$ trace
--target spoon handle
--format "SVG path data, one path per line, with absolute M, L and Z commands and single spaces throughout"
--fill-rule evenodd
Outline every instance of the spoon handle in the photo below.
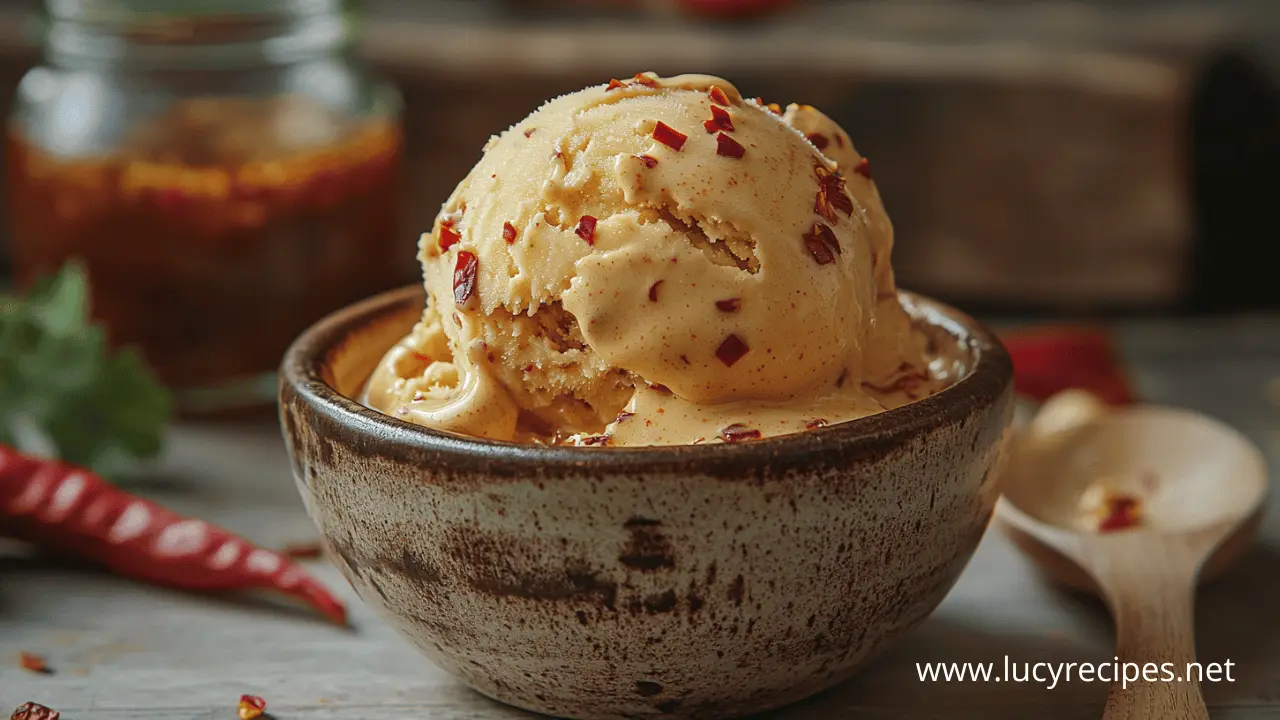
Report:
M 1110 689 L 1105 706 L 1104 720 L 1208 720 L 1208 712 L 1201 692 L 1199 671 L 1188 665 L 1196 660 L 1193 605 L 1198 561 L 1189 553 L 1152 543 L 1117 543 L 1102 556 L 1108 559 L 1094 569 L 1112 611 L 1117 633 L 1117 654 L 1123 675 L 1127 663 L 1135 664 L 1139 671 L 1128 669 L 1128 679 L 1117 678 Z

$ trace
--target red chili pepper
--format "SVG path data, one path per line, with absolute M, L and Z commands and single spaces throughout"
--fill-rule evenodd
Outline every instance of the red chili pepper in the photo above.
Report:
M 89 471 L 57 461 L 31 458 L 0 444 L 0 535 L 71 553 L 99 562 L 120 575 L 163 586 L 192 591 L 270 590 L 298 599 L 338 625 L 347 625 L 345 606 L 300 566 L 279 553 L 256 547 L 250 542 L 202 520 L 180 516 L 148 500 L 135 497 L 115 487 Z
M 1085 327 L 1049 327 L 1016 331 L 1001 337 L 1013 361 L 1017 392 L 1037 400 L 1044 400 L 1062 390 L 1083 389 L 1092 392 L 1108 403 L 1119 405 L 1131 403 L 1136 399 L 1108 333 L 1104 329 Z

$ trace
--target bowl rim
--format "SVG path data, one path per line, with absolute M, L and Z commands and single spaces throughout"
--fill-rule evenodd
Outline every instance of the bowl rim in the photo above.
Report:
M 901 289 L 898 294 L 909 310 L 967 344 L 973 361 L 969 372 L 957 382 L 928 397 L 891 410 L 811 430 L 742 442 L 692 445 L 621 447 L 553 446 L 478 438 L 420 426 L 377 411 L 341 394 L 324 380 L 324 370 L 351 335 L 376 322 L 424 305 L 426 293 L 418 283 L 377 294 L 328 315 L 299 335 L 286 352 L 280 368 L 280 415 L 285 428 L 290 430 L 298 406 L 316 434 L 359 438 L 365 450 L 375 444 L 377 453 L 424 467 L 446 466 L 456 472 L 481 471 L 491 476 L 570 475 L 611 473 L 699 473 L 725 477 L 763 476 L 768 473 L 824 465 L 846 467 L 883 456 L 940 427 L 963 422 L 976 411 L 997 403 L 1007 394 L 1012 401 L 1013 369 L 1009 354 L 993 332 L 968 315 L 944 303 Z

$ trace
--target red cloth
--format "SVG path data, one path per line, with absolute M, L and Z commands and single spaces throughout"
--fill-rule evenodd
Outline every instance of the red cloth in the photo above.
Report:
M 1110 404 L 1125 404 L 1135 401 L 1136 397 L 1109 332 L 1103 328 L 1084 326 L 1050 326 L 1011 331 L 1000 338 L 1008 350 L 1014 365 L 1016 389 L 1020 394 L 1041 401 L 1062 390 L 1083 389 L 1092 392 Z

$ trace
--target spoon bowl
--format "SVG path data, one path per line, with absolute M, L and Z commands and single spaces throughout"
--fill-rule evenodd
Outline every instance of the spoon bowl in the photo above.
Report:
M 1180 670 L 1195 660 L 1192 604 L 1196 584 L 1224 570 L 1250 544 L 1259 526 L 1268 489 L 1266 465 L 1259 449 L 1238 431 L 1210 417 L 1185 410 L 1153 406 L 1110 409 L 1086 395 L 1076 392 L 1049 399 L 1012 444 L 997 516 L 1004 532 L 1054 580 L 1103 597 L 1116 620 L 1117 654 L 1122 662 L 1170 664 Z M 1110 718 L 1208 718 L 1198 685 L 1187 670 L 1188 680 L 1112 688 L 1105 715 Z

